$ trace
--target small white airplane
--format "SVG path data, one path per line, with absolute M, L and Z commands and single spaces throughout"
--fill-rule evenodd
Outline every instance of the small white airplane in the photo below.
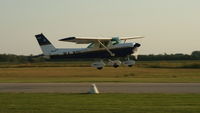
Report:
M 116 68 L 120 66 L 122 63 L 119 58 L 123 57 L 127 58 L 127 60 L 122 62 L 126 66 L 131 67 L 135 64 L 135 61 L 129 59 L 129 56 L 136 53 L 137 50 L 140 45 L 139 43 L 126 43 L 127 40 L 134 39 L 145 38 L 140 36 L 130 37 L 124 37 L 118 38 L 120 37 L 105 38 L 85 37 L 70 37 L 58 40 L 61 41 L 72 42 L 78 44 L 88 44 L 90 45 L 86 48 L 60 49 L 54 47 L 48 39 L 41 33 L 42 34 L 35 35 L 36 38 L 40 46 L 44 56 L 51 59 L 81 59 L 85 58 L 90 59 L 90 58 L 94 59 L 98 59 L 98 61 L 91 64 L 91 66 L 96 68 L 100 70 L 105 66 L 105 64 L 102 60 L 107 59 L 108 61 L 108 65 L 110 65 Z M 137 59 L 137 55 L 135 55 L 136 60 Z

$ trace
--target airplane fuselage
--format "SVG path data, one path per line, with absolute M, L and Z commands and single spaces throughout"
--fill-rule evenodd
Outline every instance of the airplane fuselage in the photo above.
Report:
M 122 43 L 124 44 L 120 44 L 114 45 L 115 46 L 109 48 L 109 49 L 113 54 L 114 52 L 114 56 L 111 56 L 108 51 L 104 48 L 82 48 L 66 49 L 56 49 L 54 52 L 53 50 L 49 56 L 52 59 L 61 59 L 74 58 L 72 59 L 79 58 L 104 58 L 121 57 L 125 57 L 134 53 L 134 49 L 138 47 L 139 46 L 138 43 Z

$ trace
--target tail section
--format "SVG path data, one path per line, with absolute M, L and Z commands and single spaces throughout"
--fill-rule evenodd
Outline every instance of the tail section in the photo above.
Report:
M 56 51 L 56 49 L 46 37 L 42 34 L 37 34 L 39 35 L 35 35 L 36 38 L 39 44 L 44 55 L 51 55 L 52 53 L 52 52 Z

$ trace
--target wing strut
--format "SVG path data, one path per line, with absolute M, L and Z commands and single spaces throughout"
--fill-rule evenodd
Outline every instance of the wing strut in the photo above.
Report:
M 115 54 L 110 51 L 99 39 L 98 41 L 108 52 L 111 56 L 115 56 Z

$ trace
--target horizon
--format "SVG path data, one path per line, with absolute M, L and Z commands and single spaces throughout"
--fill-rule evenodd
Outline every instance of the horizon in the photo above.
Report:
M 199 8 L 200 1 L 194 0 L 189 1 L 187 0 L 154 0 L 150 1 L 142 0 L 100 0 L 102 1 L 96 0 L 91 1 L 89 0 L 79 0 L 75 1 L 71 0 L 61 0 L 57 1 L 53 0 L 42 0 L 44 1 L 36 0 L 32 1 L 22 0 L 14 0 L 10 1 L 6 0 L 0 0 L 0 11 L 1 15 L 0 24 L 0 54 L 32 55 L 30 54 L 37 55 L 42 53 L 38 44 L 34 36 L 37 34 L 42 33 L 49 39 L 56 48 L 79 48 L 86 47 L 86 45 L 78 45 L 73 43 L 61 42 L 57 40 L 59 39 L 72 36 L 95 37 L 107 37 L 140 36 L 144 36 L 144 39 L 132 40 L 141 44 L 142 45 L 139 49 L 139 54 L 175 54 L 177 53 L 190 54 L 194 51 L 200 51 L 200 35 L 199 31 L 200 27 L 200 17 L 199 13 L 200 7 Z
M 198 51 L 200 50 L 195 50 L 190 53 L 189 54 L 185 53 L 165 53 L 151 54 L 152 53 L 148 54 L 138 54 L 141 55 L 175 55 L 179 54 L 186 55 L 192 55 L 192 52 Z M 42 53 L 40 54 L 32 54 L 26 55 L 20 54 L 6 53 L 0 53 L 0 55 L 11 55 L 24 56 L 33 56 L 42 55 Z

